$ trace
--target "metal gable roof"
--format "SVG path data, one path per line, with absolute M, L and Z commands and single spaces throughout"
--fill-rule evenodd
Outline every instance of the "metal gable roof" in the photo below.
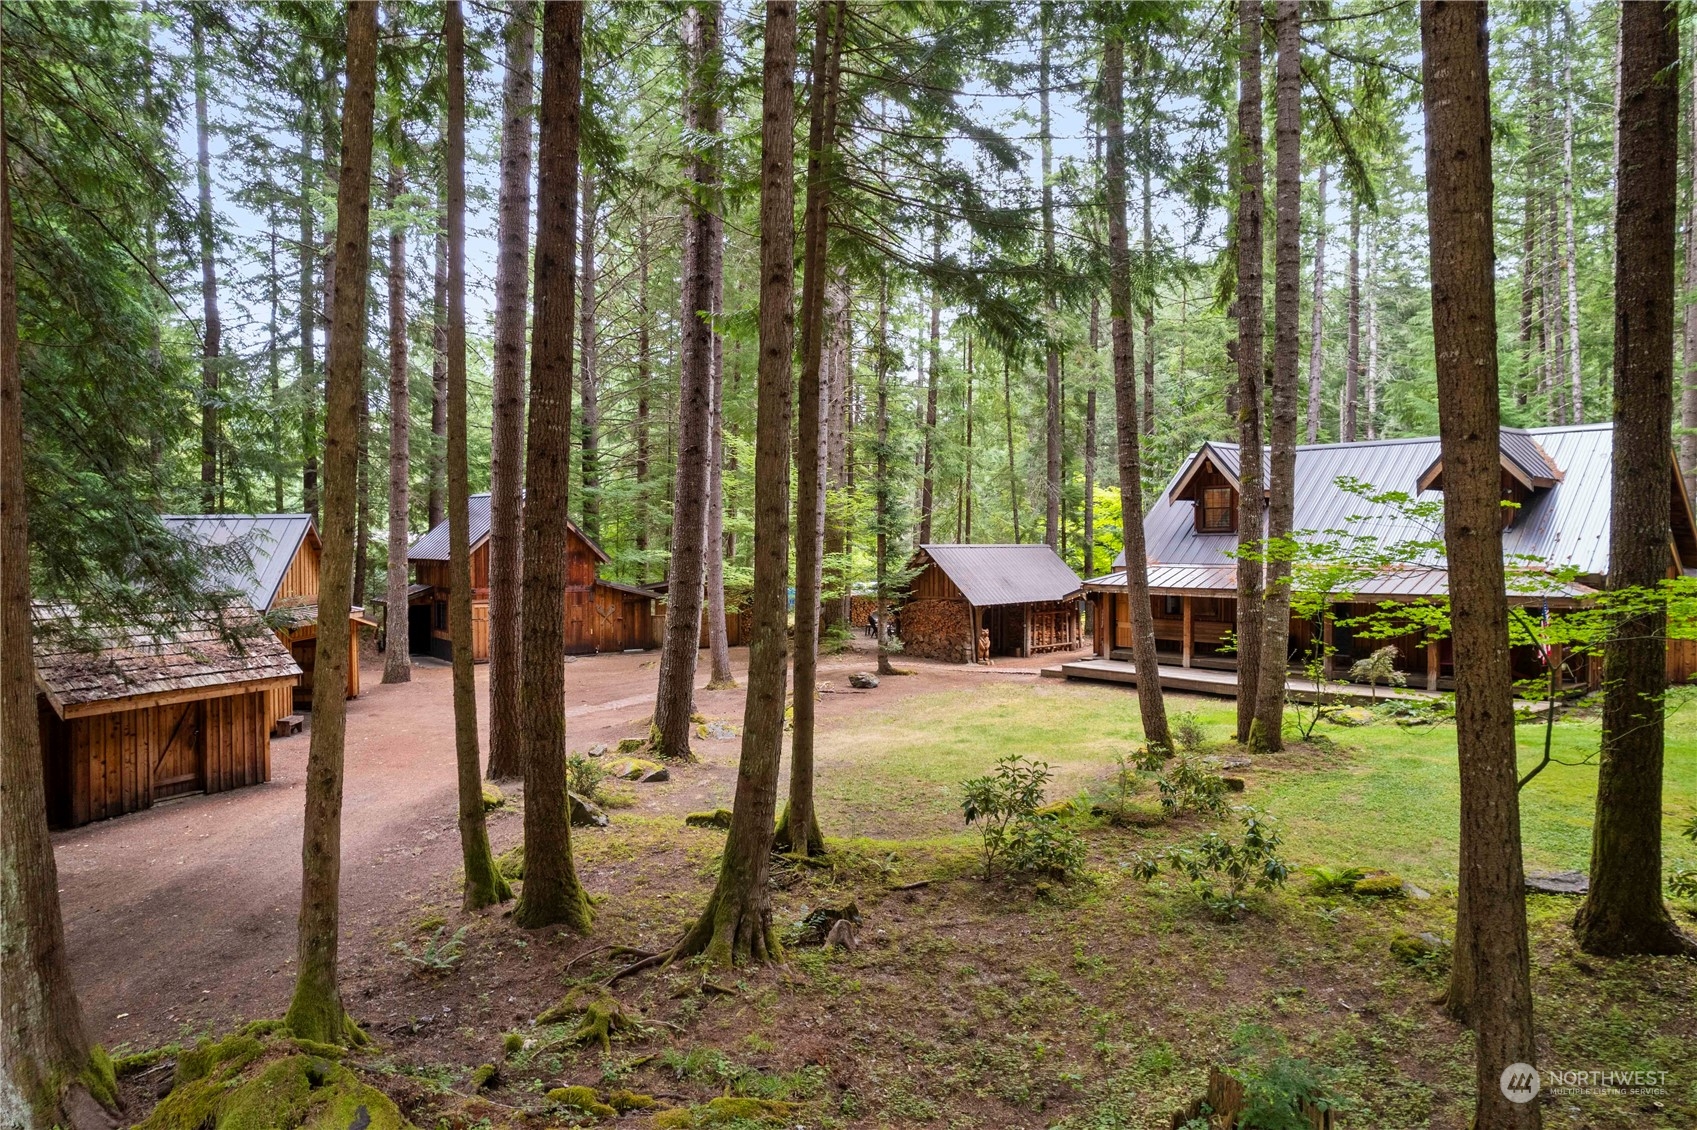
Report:
M 919 550 L 931 559 L 960 590 L 969 603 L 977 607 L 1059 601 L 1075 595 L 1080 589 L 1080 579 L 1047 544 L 924 544 Z
M 1602 424 L 1504 430 L 1517 461 L 1539 451 L 1543 476 L 1558 469 L 1562 480 L 1528 498 L 1504 535 L 1504 554 L 1529 556 L 1588 575 L 1604 576 L 1608 568 L 1612 424 Z M 1388 505 L 1375 504 L 1338 486 L 1339 479 L 1361 480 L 1380 491 L 1416 492 L 1418 476 L 1436 460 L 1441 449 L 1437 437 L 1425 437 L 1297 447 L 1294 528 L 1298 530 L 1344 530 L 1388 543 L 1429 538 L 1441 534 L 1411 520 Z M 1216 565 L 1229 562 L 1236 545 L 1236 534 L 1200 534 L 1194 528 L 1193 502 L 1170 500 L 1170 489 L 1190 469 L 1188 460 L 1147 512 L 1144 526 L 1150 566 L 1170 564 Z M 1208 452 L 1235 462 L 1237 445 L 1213 441 Z M 1440 498 L 1440 491 L 1418 493 L 1419 498 Z M 1115 559 L 1114 568 L 1124 567 L 1123 553 Z
M 316 535 L 310 515 L 302 512 L 246 515 L 223 514 L 203 515 L 164 515 L 161 519 L 167 528 L 202 545 L 215 548 L 239 544 L 245 553 L 246 563 L 215 569 L 212 579 L 221 585 L 242 594 L 247 603 L 260 610 L 268 609 L 279 586 L 303 541 L 309 534 Z
M 408 561 L 447 561 L 449 557 L 448 523 L 445 519 L 414 542 L 408 553 Z M 491 496 L 487 492 L 469 496 L 469 546 L 473 551 L 489 536 L 491 527 Z M 601 562 L 609 561 L 610 557 L 573 522 L 568 519 L 567 525 L 571 532 L 582 539 Z

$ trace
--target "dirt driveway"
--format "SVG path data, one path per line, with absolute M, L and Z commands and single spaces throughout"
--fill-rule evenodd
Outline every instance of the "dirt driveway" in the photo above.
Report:
M 106 1044 L 143 1047 L 249 1018 L 281 1015 L 292 987 L 307 733 L 273 741 L 272 780 L 263 786 L 181 800 L 54 835 L 71 961 L 91 1033 Z M 410 684 L 382 686 L 380 662 L 366 657 L 362 698 L 349 703 L 343 824 L 342 951 L 346 962 L 383 946 L 376 928 L 408 903 L 421 901 L 460 865 L 455 818 L 451 669 L 444 663 L 421 659 Z M 644 732 L 656 684 L 658 652 L 583 657 L 567 665 L 568 743 L 574 750 Z M 885 680 L 878 702 L 986 678 L 1034 680 L 1035 668 L 1005 664 L 990 671 L 903 658 L 913 677 Z M 684 807 L 734 779 L 734 754 L 729 749 L 684 789 L 668 790 L 675 806 Z M 742 691 L 697 691 L 697 708 L 713 717 L 741 722 Z M 820 678 L 844 689 L 848 672 L 870 668 L 871 655 L 855 653 L 823 661 Z M 866 701 L 841 693 L 821 696 L 821 730 Z M 518 820 L 497 820 L 491 834 L 498 851 L 519 839 Z M 477 668 L 480 727 L 487 741 L 487 667 Z M 740 681 L 746 668 L 746 649 L 735 649 L 732 660 Z M 705 684 L 706 654 L 702 652 L 698 686 Z

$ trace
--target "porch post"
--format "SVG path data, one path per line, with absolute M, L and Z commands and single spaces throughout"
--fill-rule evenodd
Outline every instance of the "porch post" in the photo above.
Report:
M 1427 689 L 1434 692 L 1438 690 L 1438 684 L 1441 665 L 1441 643 L 1435 639 L 1429 639 L 1427 645 Z
M 1560 673 L 1564 658 L 1564 651 L 1561 642 L 1555 642 L 1550 645 L 1548 661 L 1556 672 L 1557 684 L 1558 689 L 1564 684 Z
M 1021 658 L 1028 658 L 1031 654 L 1031 609 L 1029 605 L 1020 605 L 1021 612 L 1023 641 L 1021 654 Z
M 1182 618 L 1182 668 L 1188 668 L 1192 667 L 1193 647 L 1193 621 L 1192 598 L 1187 593 L 1181 596 Z

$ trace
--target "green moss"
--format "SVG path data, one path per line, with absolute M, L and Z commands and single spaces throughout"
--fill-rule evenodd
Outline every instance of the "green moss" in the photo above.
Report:
M 524 1048 L 525 1037 L 520 1032 L 508 1032 L 503 1035 L 503 1050 L 505 1055 L 509 1057 L 518 1053 Z
M 713 1099 L 703 1106 L 694 1108 L 694 1126 L 707 1127 L 738 1122 L 783 1123 L 793 1119 L 803 1108 L 798 1104 L 765 1099 L 727 1096 Z
M 470 1090 L 479 1091 L 487 1088 L 499 1081 L 499 1071 L 496 1065 L 485 1063 L 473 1069 L 469 1078 Z
M 661 1112 L 654 1119 L 652 1124 L 655 1130 L 693 1130 L 696 1124 L 693 1112 L 688 1109 L 674 1109 Z
M 1403 881 L 1401 877 L 1390 873 L 1379 872 L 1369 874 L 1351 884 L 1351 893 L 1368 897 L 1401 897 L 1403 893 Z
M 639 757 L 628 757 L 614 762 L 609 766 L 608 775 L 620 779 L 634 781 L 639 779 L 645 774 L 661 770 L 665 767 L 659 762 Z
M 114 1075 L 119 1078 L 126 1077 L 162 1061 L 180 1055 L 183 1049 L 181 1044 L 169 1044 L 141 1052 L 128 1054 L 117 1058 L 114 1062 Z
M 545 1096 L 546 1101 L 557 1106 L 573 1108 L 603 1119 L 618 1117 L 619 1111 L 601 1100 L 599 1095 L 593 1088 L 586 1086 L 559 1087 L 548 1091 Z
M 215 1062 L 209 1054 L 196 1061 L 207 1068 L 204 1073 L 175 1086 L 140 1126 L 146 1130 L 343 1130 L 356 1125 L 372 1130 L 405 1130 L 409 1125 L 391 1100 L 334 1060 L 305 1054 L 290 1054 L 268 1061 L 256 1072 L 248 1070 L 265 1049 L 239 1044 L 253 1037 L 238 1036 L 196 1049 L 211 1052 L 221 1048 L 226 1054 Z
M 714 828 L 727 830 L 731 827 L 732 814 L 729 810 L 721 808 L 710 811 L 691 813 L 685 816 L 685 822 L 687 826 L 706 828 Z
M 604 1097 L 606 1103 L 620 1113 L 653 1109 L 661 1107 L 661 1103 L 650 1095 L 637 1093 L 622 1089 L 608 1091 Z
M 630 755 L 642 751 L 649 745 L 651 740 L 658 739 L 658 730 L 651 725 L 651 738 L 627 738 L 620 740 L 614 752 L 619 755 Z
M 496 857 L 496 867 L 502 877 L 510 881 L 524 879 L 524 849 L 521 843 Z
M 243 1035 L 262 1037 L 283 1031 L 287 1028 L 285 1022 L 279 1018 L 253 1020 L 238 1030 Z
M 216 1041 L 205 1041 L 178 1056 L 173 1085 L 176 1089 L 213 1074 L 234 1075 L 261 1056 L 265 1048 L 259 1039 L 244 1032 Z
M 610 1052 L 610 1041 L 613 1033 L 635 1027 L 634 1022 L 623 1010 L 616 997 L 597 986 L 579 985 L 573 987 L 560 1001 L 537 1016 L 537 1024 L 558 1024 L 577 1018 L 580 1024 L 571 1039 L 577 1043 L 599 1042 L 604 1052 Z
M 1075 810 L 1075 803 L 1069 799 L 1055 802 L 1037 808 L 1034 813 L 1036 817 L 1046 819 L 1059 819 L 1071 815 Z
M 80 1080 L 94 1098 L 108 1108 L 115 1108 L 117 1104 L 117 1078 L 113 1061 L 105 1049 L 99 1045 L 94 1045 L 90 1050 L 89 1060 L 80 1076 Z
M 493 811 L 506 805 L 507 799 L 504 793 L 497 785 L 487 781 L 482 784 L 481 791 L 482 804 L 485 812 Z
M 339 1060 L 346 1053 L 346 1049 L 342 1047 L 302 1038 L 291 1037 L 291 1041 L 301 1052 L 310 1055 Z

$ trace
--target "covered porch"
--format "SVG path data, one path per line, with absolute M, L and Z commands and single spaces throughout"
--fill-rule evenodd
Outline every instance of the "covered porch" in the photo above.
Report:
M 1288 697 L 1305 702 L 1321 700 L 1331 703 L 1367 703 L 1390 700 L 1422 700 L 1438 697 L 1438 692 L 1411 686 L 1401 688 L 1380 686 L 1375 688 L 1348 682 L 1329 682 L 1323 685 L 1303 675 L 1292 673 L 1286 681 Z M 1236 698 L 1238 693 L 1238 678 L 1235 668 L 1162 666 L 1157 671 L 1164 691 L 1213 695 Z M 1088 658 L 1043 669 L 1044 677 L 1111 683 L 1135 686 L 1139 680 L 1135 666 L 1129 659 Z

